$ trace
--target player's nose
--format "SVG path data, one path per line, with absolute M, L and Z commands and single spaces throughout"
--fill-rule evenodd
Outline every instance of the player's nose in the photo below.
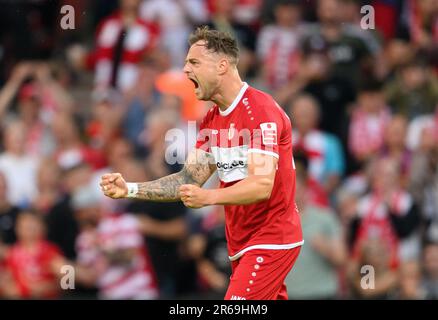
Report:
M 184 64 L 183 71 L 187 76 L 188 76 L 190 72 L 189 64 L 187 62 Z

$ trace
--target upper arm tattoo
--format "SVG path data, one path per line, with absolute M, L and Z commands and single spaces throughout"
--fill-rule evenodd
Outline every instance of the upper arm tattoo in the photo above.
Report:
M 194 149 L 189 155 L 183 168 L 180 172 L 149 182 L 138 183 L 138 191 L 136 198 L 144 200 L 163 202 L 170 202 L 180 200 L 179 187 L 184 184 L 193 184 L 201 186 L 205 183 L 215 170 L 214 160 L 212 155 L 199 149 Z

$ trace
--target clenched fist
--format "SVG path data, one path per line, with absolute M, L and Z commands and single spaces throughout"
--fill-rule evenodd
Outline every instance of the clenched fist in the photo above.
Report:
M 106 174 L 101 177 L 101 181 L 100 183 L 101 189 L 105 195 L 109 197 L 114 199 L 123 198 L 127 196 L 128 192 L 128 188 L 126 182 L 120 173 L 109 173 L 111 174 Z
M 180 186 L 179 190 L 181 199 L 185 206 L 191 208 L 200 208 L 209 205 L 213 204 L 212 201 L 212 195 L 211 190 L 203 189 L 195 185 L 188 184 Z

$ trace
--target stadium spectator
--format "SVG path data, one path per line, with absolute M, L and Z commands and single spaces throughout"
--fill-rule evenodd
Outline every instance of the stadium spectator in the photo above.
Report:
M 180 270 L 184 268 L 184 262 L 180 255 L 181 247 L 181 242 L 187 235 L 187 226 L 185 221 L 187 210 L 181 203 L 167 203 L 141 202 L 135 201 L 127 204 L 125 211 L 135 213 L 140 220 L 142 232 L 149 250 L 152 262 L 155 268 L 160 292 L 160 297 L 170 299 L 174 298 L 184 290 L 191 290 L 191 288 L 181 288 L 181 280 L 196 282 L 192 274 L 187 273 L 182 275 Z M 147 126 L 147 141 L 148 153 L 144 161 L 143 167 L 127 162 L 120 172 L 134 180 L 141 179 L 154 179 L 163 174 L 170 174 L 179 170 L 178 163 L 171 165 L 165 161 L 166 153 L 166 143 L 162 138 L 167 130 L 175 125 L 177 114 L 169 110 L 158 110 L 148 118 L 149 122 Z
M 208 211 L 201 219 L 200 225 L 198 230 L 192 232 L 187 242 L 189 252 L 196 262 L 197 270 L 201 284 L 201 292 L 199 298 L 206 299 L 222 299 L 225 295 L 231 273 L 231 267 L 227 260 L 228 258 L 225 230 L 225 214 L 222 208 L 216 207 Z
M 67 169 L 75 166 L 83 162 L 87 163 L 93 167 L 93 169 L 98 169 L 105 166 L 105 161 L 103 151 L 88 145 L 81 140 L 80 129 L 78 122 L 74 116 L 66 113 L 60 113 L 55 116 L 51 125 L 51 129 L 55 139 L 56 147 L 53 154 L 59 166 L 63 169 Z
M 399 113 L 410 119 L 422 115 L 433 114 L 438 104 L 438 80 L 435 74 L 429 69 L 423 57 L 418 56 L 401 67 L 395 78 L 386 85 L 385 90 L 386 98 L 394 113 Z
M 396 268 L 391 264 L 390 249 L 387 244 L 378 239 L 368 239 L 361 244 L 358 254 L 358 260 L 349 260 L 348 275 L 350 294 L 353 299 L 363 299 L 386 300 L 391 299 L 395 297 L 397 288 L 399 284 L 399 277 Z M 364 275 L 369 277 L 371 278 L 364 278 Z
M 418 258 L 420 254 L 420 240 L 417 233 L 419 224 L 420 217 L 417 205 L 412 197 L 401 185 L 401 167 L 399 163 L 393 159 L 385 158 L 372 161 L 368 169 L 370 176 L 370 191 L 364 196 L 360 200 L 357 206 L 355 218 L 351 221 L 350 228 L 350 238 L 353 242 L 352 253 L 352 261 L 360 261 L 363 248 L 370 241 L 373 243 L 379 241 L 382 246 L 382 250 L 387 250 L 389 267 L 395 270 L 399 267 L 400 263 L 412 259 Z
M 53 208 L 61 196 L 62 190 L 60 189 L 61 183 L 61 171 L 54 159 L 50 158 L 42 159 L 38 167 L 36 183 L 37 187 L 37 194 L 32 204 L 32 207 L 37 210 L 41 213 L 45 215 Z
M 61 193 L 55 204 L 47 214 L 45 219 L 47 230 L 48 239 L 59 246 L 68 259 L 72 259 L 76 256 L 75 247 L 75 240 L 78 234 L 78 226 L 76 221 L 74 218 L 74 212 L 72 206 L 72 194 L 78 189 L 88 185 L 90 182 L 92 171 L 91 167 L 85 163 L 80 163 L 61 171 L 61 185 L 60 187 Z
M 43 220 L 37 213 L 30 211 L 23 211 L 18 214 L 16 226 L 17 242 L 8 249 L 5 260 L 6 272 L 8 273 L 7 280 L 3 287 L 3 291 L 6 297 L 11 298 L 21 298 L 48 299 L 59 298 L 61 293 L 61 288 L 59 281 L 62 274 L 60 269 L 65 260 L 59 248 L 45 239 L 45 229 Z
M 236 22 L 233 13 L 237 0 L 211 0 L 212 14 L 209 21 L 206 23 L 210 28 L 222 31 L 228 32 L 234 36 L 237 40 L 239 45 L 240 55 L 238 66 L 239 73 L 244 77 L 250 74 L 251 70 L 255 64 L 256 57 L 255 53 L 256 49 L 256 35 L 252 29 L 245 25 Z
M 4 152 L 0 154 L 0 170 L 4 175 L 7 181 L 8 189 L 8 199 L 12 204 L 22 208 L 28 207 L 34 199 L 36 195 L 36 176 L 38 164 L 38 158 L 30 155 L 25 152 L 26 135 L 25 126 L 22 121 L 16 120 L 8 123 L 4 131 L 3 144 L 5 148 Z
M 381 150 L 384 142 L 384 134 L 391 117 L 390 109 L 387 107 L 380 83 L 375 81 L 364 83 L 359 91 L 357 99 L 357 103 L 352 113 L 349 131 L 349 148 L 356 161 L 363 164 Z
M 289 299 L 337 299 L 340 287 L 338 275 L 338 268 L 344 265 L 347 257 L 347 252 L 341 231 L 341 226 L 334 212 L 327 208 L 318 207 L 309 203 L 307 185 L 307 172 L 305 166 L 300 162 L 296 162 L 296 203 L 300 211 L 301 221 L 306 245 L 302 247 L 300 254 L 300 258 L 285 281 L 288 288 L 288 293 Z
M 262 75 L 264 85 L 271 90 L 277 89 L 285 85 L 290 81 L 294 79 L 297 74 L 301 58 L 300 51 L 299 33 L 300 17 L 300 8 L 299 1 L 277 1 L 275 5 L 274 12 L 275 19 L 274 23 L 265 26 L 259 31 L 256 51 L 260 64 L 260 72 Z
M 144 142 L 142 138 L 142 134 L 145 129 L 145 124 L 146 118 L 153 107 L 157 105 L 161 96 L 155 84 L 159 72 L 158 68 L 154 65 L 141 64 L 139 78 L 132 90 L 125 95 L 125 106 L 126 110 L 122 122 L 122 132 L 124 137 L 132 143 L 137 153 L 142 153 L 144 146 Z
M 143 241 L 138 220 L 133 216 L 127 213 L 111 214 L 105 214 L 100 207 L 100 198 L 91 188 L 81 188 L 74 193 L 72 201 L 75 212 L 81 231 L 76 241 L 77 259 L 77 277 L 80 282 L 89 286 L 96 286 L 99 291 L 99 298 L 104 299 L 154 299 L 158 297 L 158 292 L 153 268 Z
M 365 74 L 373 75 L 374 70 L 370 69 L 371 62 L 373 57 L 377 59 L 379 57 L 380 49 L 379 45 L 374 42 L 372 37 L 364 37 L 364 31 L 356 26 L 349 24 L 343 24 L 342 9 L 342 4 L 341 0 L 319 0 L 317 3 L 317 11 L 319 22 L 305 27 L 305 32 L 302 43 L 304 54 L 308 54 L 313 51 L 319 51 L 325 48 L 328 52 L 329 56 L 332 61 L 334 74 L 352 81 L 356 86 L 365 78 Z M 372 70 L 365 72 L 366 69 Z
M 185 54 L 188 49 L 187 39 L 192 29 L 192 24 L 201 24 L 207 21 L 208 17 L 208 13 L 205 1 L 201 0 L 143 0 L 140 6 L 140 16 L 143 20 L 155 23 L 160 27 L 160 37 L 159 41 L 160 49 L 170 55 L 171 67 L 181 69 L 184 64 Z
M 408 184 L 412 159 L 412 152 L 408 149 L 406 144 L 407 130 L 408 123 L 406 118 L 400 115 L 395 115 L 390 121 L 385 129 L 384 138 L 383 148 L 380 154 L 381 157 L 388 157 L 392 159 L 401 164 L 401 171 L 402 185 L 407 188 Z
M 422 129 L 419 146 L 413 157 L 410 178 L 409 190 L 420 207 L 422 219 L 424 223 L 423 240 L 431 237 L 433 239 L 438 237 L 433 235 L 438 227 L 438 142 L 438 137 L 435 132 L 435 127 L 426 126 Z
M 120 0 L 120 8 L 102 21 L 97 28 L 94 51 L 86 56 L 82 54 L 77 55 L 73 64 L 95 69 L 95 88 L 102 89 L 114 88 L 123 92 L 130 89 L 136 82 L 138 77 L 138 63 L 145 59 L 153 59 L 156 52 L 156 48 L 159 37 L 159 28 L 155 25 L 144 21 L 140 16 L 139 8 L 141 0 Z
M 294 96 L 302 92 L 310 94 L 319 102 L 321 109 L 319 128 L 323 131 L 336 135 L 341 142 L 347 157 L 351 157 L 348 153 L 348 134 L 349 114 L 350 104 L 355 100 L 356 90 L 353 84 L 346 79 L 335 75 L 332 71 L 332 64 L 329 58 L 326 49 L 318 52 L 313 52 L 309 54 L 303 55 L 299 71 L 296 77 L 286 85 L 279 89 L 274 94 L 280 105 L 286 106 Z
M 416 1 L 410 0 L 408 2 L 409 9 L 408 14 L 408 29 L 410 40 L 415 46 L 419 48 L 432 50 L 433 49 L 437 50 L 438 34 L 438 7 L 435 1 L 431 0 L 420 0 Z
M 438 245 L 435 237 L 435 240 L 430 242 L 426 244 L 424 248 L 423 255 L 424 266 L 425 276 L 423 280 L 423 286 L 426 292 L 426 298 L 431 299 L 438 300 Z
M 318 125 L 320 109 L 317 101 L 311 95 L 301 95 L 296 98 L 290 106 L 290 112 L 294 130 L 293 135 L 293 142 L 294 150 L 303 150 L 309 159 L 309 174 L 311 178 L 319 182 L 323 187 L 326 192 L 330 195 L 338 185 L 344 172 L 345 164 L 341 145 L 338 139 L 334 136 L 321 131 L 317 129 Z
M 412 300 L 420 300 L 425 298 L 426 293 L 422 285 L 422 275 L 420 266 L 419 262 L 415 260 L 405 262 L 400 269 L 400 273 L 399 288 L 396 297 L 397 299 Z
M 115 90 L 103 90 L 101 91 L 95 91 L 94 97 L 95 103 L 92 107 L 91 116 L 85 129 L 88 140 L 88 145 L 97 150 L 105 150 L 112 141 L 121 135 L 120 127 L 125 113 L 123 97 Z
M 0 172 L 0 247 L 6 245 L 10 245 L 16 242 L 16 238 L 15 229 L 16 219 L 19 212 L 19 208 L 11 204 L 8 199 L 7 192 L 8 187 L 6 178 L 4 174 Z M 0 249 L 0 259 L 1 261 L 3 256 L 4 250 L 3 252 L 4 247 Z

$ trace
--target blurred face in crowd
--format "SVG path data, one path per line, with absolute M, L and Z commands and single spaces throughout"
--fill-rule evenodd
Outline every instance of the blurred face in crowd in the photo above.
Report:
M 424 250 L 424 267 L 427 274 L 432 278 L 436 280 L 438 280 L 438 244 L 431 244 L 427 246 L 426 246 Z
M 222 76 L 227 70 L 221 62 L 222 59 L 228 59 L 225 55 L 220 53 L 212 52 L 206 48 L 204 40 L 200 40 L 192 45 L 189 50 L 184 68 L 184 72 L 190 80 L 194 83 L 195 89 L 195 94 L 198 100 L 210 101 L 216 93 L 217 94 L 221 84 Z
M 385 99 L 383 93 L 379 91 L 363 91 L 359 93 L 358 98 L 358 102 L 360 106 L 365 112 L 372 113 L 376 113 L 380 112 L 385 105 Z
M 389 265 L 389 254 L 387 249 L 385 245 L 380 239 L 376 238 L 377 239 L 370 239 L 364 242 L 362 249 L 362 264 L 367 264 L 373 266 L 377 271 L 384 270 L 388 269 Z
M 394 68 L 406 64 L 413 56 L 413 47 L 406 41 L 398 39 L 395 39 L 388 42 L 386 46 L 385 52 L 386 58 L 387 63 Z
M 420 286 L 421 280 L 421 270 L 419 265 L 417 261 L 407 261 L 402 264 L 400 272 L 400 285 L 402 293 L 403 298 L 407 299 L 408 298 L 414 299 L 417 298 L 418 290 Z
M 8 125 L 5 131 L 4 142 L 5 149 L 9 152 L 16 155 L 23 155 L 25 151 L 26 135 L 26 128 L 22 122 L 15 122 Z
M 58 188 L 60 180 L 60 169 L 56 162 L 51 159 L 46 159 L 41 162 L 38 168 L 37 175 L 37 182 L 39 190 L 46 189 L 54 189 Z
M 146 174 L 145 169 L 142 164 L 138 163 L 137 161 L 132 160 L 124 162 L 120 169 L 120 171 L 123 175 L 127 181 L 144 181 L 148 180 L 148 178 Z
M 302 96 L 294 100 L 291 107 L 291 113 L 295 128 L 302 134 L 306 134 L 311 130 L 316 128 L 319 120 L 319 110 L 317 105 L 315 101 L 311 98 L 306 96 Z
M 438 2 L 435 0 L 417 0 L 418 4 L 418 6 L 422 14 L 428 16 L 432 16 L 432 15 L 437 13 L 438 11 Z
M 38 120 L 41 108 L 41 100 L 39 96 L 36 91 L 35 87 L 31 85 L 27 85 L 23 90 L 25 93 L 19 102 L 18 107 L 21 120 L 28 124 L 31 124 Z
M 81 164 L 76 167 L 70 169 L 64 172 L 62 181 L 67 192 L 72 192 L 77 189 L 88 184 L 91 178 L 92 174 L 92 170 L 90 166 L 86 164 Z
M 162 146 L 165 141 L 163 138 L 169 130 L 175 128 L 177 124 L 178 113 L 170 108 L 168 109 L 163 109 L 150 115 L 147 121 L 147 129 L 146 138 L 148 146 L 152 147 L 155 146 Z
M 139 7 L 140 3 L 140 0 L 119 0 L 121 10 L 124 11 L 137 11 Z
M 62 145 L 74 142 L 76 142 L 78 138 L 78 130 L 73 120 L 70 116 L 63 114 L 59 114 L 54 117 L 51 129 L 57 143 Z
M 360 7 L 359 2 L 358 2 L 354 0 L 343 0 L 342 3 L 341 7 L 342 11 L 342 15 L 341 17 L 343 22 L 346 22 L 355 23 L 360 15 Z
M 35 215 L 27 212 L 23 212 L 17 217 L 16 227 L 16 231 L 17 237 L 21 242 L 28 243 L 32 243 L 36 241 L 41 240 L 44 236 L 44 227 L 43 223 L 41 219 Z
M 422 66 L 414 65 L 404 67 L 401 74 L 402 78 L 402 80 L 406 88 L 407 89 L 412 90 L 417 89 L 424 85 L 427 79 L 427 72 Z
M 384 194 L 385 192 L 393 189 L 399 187 L 400 183 L 400 167 L 397 161 L 389 158 L 383 158 L 376 161 L 371 167 L 372 181 L 372 185 L 375 192 Z
M 118 164 L 122 163 L 133 158 L 133 153 L 132 146 L 129 141 L 128 141 L 124 139 L 118 139 L 114 141 L 109 145 L 108 156 L 108 160 L 111 166 L 114 167 L 118 167 Z
M 330 23 L 328 24 L 338 23 L 340 18 L 340 14 L 342 13 L 342 8 L 340 4 L 339 0 L 319 0 L 318 3 L 317 8 L 317 12 L 319 19 L 322 23 Z
M 284 5 L 278 5 L 275 7 L 274 14 L 276 23 L 280 26 L 285 27 L 291 27 L 297 25 L 297 24 L 300 20 L 301 12 L 300 8 L 296 5 L 286 4 L 287 5 L 282 4 Z
M 408 124 L 407 119 L 402 116 L 395 116 L 391 121 L 387 127 L 385 137 L 387 146 L 391 148 L 404 149 L 405 145 L 407 130 L 407 126 Z
M 78 222 L 81 226 L 87 226 L 96 227 L 101 219 L 102 213 L 101 209 L 98 203 L 94 204 L 96 205 L 91 205 L 85 208 L 75 210 L 75 217 Z
M 235 6 L 236 2 L 236 0 L 214 0 L 214 8 L 216 13 L 227 17 L 230 18 L 232 17 L 233 10 Z
M 426 126 L 421 130 L 420 139 L 419 149 L 423 152 L 429 152 L 435 149 L 436 150 L 438 145 L 438 141 L 436 132 L 436 128 L 433 126 Z

